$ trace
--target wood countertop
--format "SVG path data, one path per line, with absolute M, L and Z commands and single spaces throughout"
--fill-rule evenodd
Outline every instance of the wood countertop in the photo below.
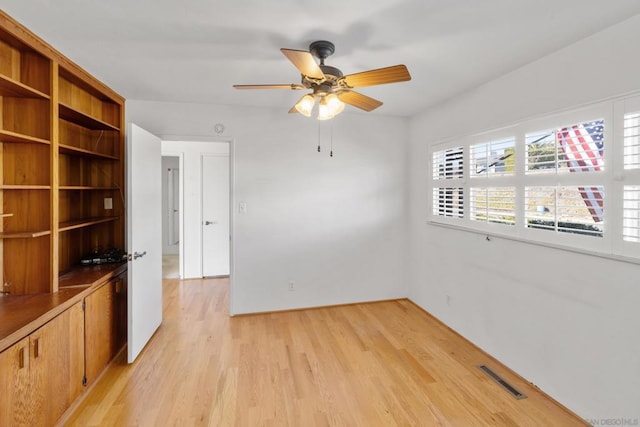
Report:
M 127 263 L 120 264 L 106 264 L 76 268 L 60 277 L 59 282 L 59 291 L 55 293 L 24 295 L 8 295 L 0 296 L 0 351 L 4 350 L 31 333 L 88 295 L 98 286 L 127 270 Z

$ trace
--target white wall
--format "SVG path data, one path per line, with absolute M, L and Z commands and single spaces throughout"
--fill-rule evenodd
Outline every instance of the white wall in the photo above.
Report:
M 584 418 L 640 418 L 640 306 L 640 265 L 495 238 L 488 243 L 482 235 L 427 225 L 428 146 L 442 139 L 495 128 L 527 118 L 640 89 L 640 55 L 636 54 L 640 39 L 640 16 L 635 17 L 413 118 L 411 122 L 409 241 L 410 250 L 409 295 L 412 300 Z
M 321 127 L 322 153 L 317 152 L 318 122 L 278 109 L 244 108 L 212 105 L 127 101 L 127 118 L 163 138 L 170 139 L 172 135 L 203 137 L 212 137 L 215 123 L 223 123 L 226 128 L 222 136 L 232 139 L 235 198 L 235 213 L 239 202 L 247 203 L 247 213 L 234 215 L 234 263 L 231 309 L 235 314 L 406 297 L 405 265 L 406 253 L 406 144 L 408 140 L 408 119 L 345 113 Z M 333 126 L 334 158 L 329 157 L 329 126 Z M 289 281 L 294 281 L 296 290 L 288 291 Z
M 163 247 L 162 254 L 179 254 L 179 245 L 170 243 L 169 240 L 169 206 L 168 173 L 168 169 L 177 169 L 179 164 L 179 157 L 163 157 L 162 160 L 162 237 Z

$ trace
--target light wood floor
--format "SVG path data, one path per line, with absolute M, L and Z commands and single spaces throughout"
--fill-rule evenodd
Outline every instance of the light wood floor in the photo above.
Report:
M 164 281 L 164 323 L 134 365 L 113 364 L 69 419 L 67 425 L 92 426 L 315 426 L 447 426 L 561 426 L 586 425 L 503 367 L 406 300 L 236 317 L 228 317 L 228 279 Z M 485 362 L 529 398 L 517 401 L 476 368 Z
M 162 275 L 163 279 L 175 279 L 179 278 L 179 255 L 175 254 L 162 254 Z

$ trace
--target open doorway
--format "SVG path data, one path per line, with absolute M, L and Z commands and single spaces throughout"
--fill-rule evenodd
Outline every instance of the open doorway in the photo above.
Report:
M 162 277 L 166 279 L 175 279 L 180 278 L 180 214 L 180 158 L 175 156 L 162 156 L 162 240 L 163 244 L 162 253 Z
M 233 271 L 232 242 L 231 238 L 233 219 L 232 203 L 233 193 L 231 141 L 194 141 L 179 139 L 164 139 L 162 143 L 163 171 L 168 187 L 169 179 L 169 169 L 178 168 L 175 178 L 179 180 L 177 184 L 178 190 L 174 192 L 179 200 L 177 209 L 179 233 L 174 234 L 173 247 L 169 246 L 170 233 L 168 227 L 163 229 L 166 234 L 163 246 L 166 262 L 175 259 L 174 254 L 179 253 L 179 279 L 186 279 L 216 276 L 231 276 Z M 169 209 L 169 189 L 167 189 L 166 203 L 163 216 L 163 226 L 171 221 L 170 215 L 176 207 Z M 224 270 L 212 270 L 210 265 L 227 265 Z M 224 248 L 212 242 L 225 242 Z

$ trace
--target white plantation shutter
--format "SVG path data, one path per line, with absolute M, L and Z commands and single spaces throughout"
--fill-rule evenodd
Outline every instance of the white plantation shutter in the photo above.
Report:
M 527 227 L 550 230 L 555 230 L 556 216 L 556 198 L 555 187 L 527 187 L 525 190 L 525 219 Z
M 463 147 L 457 147 L 439 151 L 433 153 L 433 179 L 436 180 L 458 178 L 464 176 Z
M 623 119 L 623 152 L 622 159 L 623 167 L 622 178 L 619 184 L 622 188 L 621 236 L 623 241 L 622 250 L 623 255 L 640 257 L 640 98 L 631 103 L 625 112 Z
M 585 204 L 584 197 L 584 191 L 592 191 L 595 197 L 602 203 L 604 192 L 604 187 L 600 186 L 571 187 L 567 186 L 562 186 L 548 187 L 525 187 L 525 220 L 528 228 L 590 236 L 603 237 L 603 210 L 596 211 Z
M 470 219 L 483 222 L 504 224 L 511 225 L 515 224 L 515 187 L 490 187 L 484 188 L 472 187 L 470 190 Z
M 432 178 L 434 182 L 432 205 L 432 215 L 442 217 L 464 218 L 464 189 L 456 184 L 460 184 L 464 175 L 464 148 L 460 146 L 434 152 L 432 157 L 433 161 L 432 168 Z
M 525 137 L 526 151 L 526 173 L 554 172 L 557 168 L 558 158 L 558 151 L 559 147 L 556 143 L 555 132 L 552 130 L 545 130 L 527 134 Z
M 536 173 L 575 172 L 598 172 L 604 170 L 604 135 L 605 128 L 603 119 L 578 122 L 580 123 L 559 127 L 551 130 L 544 130 L 526 134 L 525 139 L 527 156 L 526 161 L 526 174 Z
M 479 176 L 508 175 L 513 174 L 515 170 L 515 136 L 510 138 L 487 142 L 470 146 L 470 176 Z
M 640 112 L 634 112 L 636 113 L 625 114 L 624 119 L 624 156 L 623 160 L 624 164 L 624 169 L 640 169 Z
M 460 188 L 446 187 L 438 187 L 433 189 L 433 215 L 447 217 L 464 218 L 464 189 Z
M 625 184 L 623 192 L 623 241 L 640 243 L 640 185 L 636 186 L 626 186 Z
M 571 172 L 598 172 L 604 170 L 604 119 L 599 119 L 566 126 L 555 130 L 555 134 L 557 143 L 560 148 L 558 162 L 558 168 L 560 171 L 568 169 Z
M 493 233 L 509 238 L 619 258 L 640 260 L 640 95 L 601 103 L 556 115 L 537 118 L 482 134 L 464 136 L 445 149 L 432 151 L 431 196 L 430 218 L 434 222 L 484 233 Z

